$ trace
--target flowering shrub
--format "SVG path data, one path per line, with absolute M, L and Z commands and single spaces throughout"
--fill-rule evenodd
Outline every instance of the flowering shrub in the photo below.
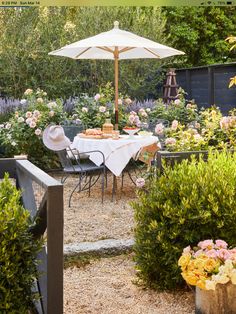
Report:
M 179 98 L 174 101 L 172 101 L 167 105 L 161 100 L 160 99 L 156 101 L 156 105 L 152 109 L 149 115 L 149 119 L 154 121 L 157 119 L 163 119 L 169 121 L 171 124 L 173 120 L 178 120 L 181 124 L 185 124 L 186 125 L 191 122 L 197 120 L 198 120 L 198 112 L 197 105 L 193 102 L 195 101 L 186 101 L 183 96 L 183 91 L 181 90 L 179 94 Z
M 106 118 L 111 118 L 113 124 L 115 124 L 115 120 L 114 97 L 114 89 L 109 81 L 105 86 L 100 87 L 99 92 L 94 96 L 90 96 L 86 94 L 81 94 L 75 103 L 74 112 L 82 122 L 85 129 L 90 128 L 100 128 L 105 122 Z M 123 98 L 122 96 L 118 99 L 119 111 L 119 125 L 121 129 L 125 123 L 125 113 L 124 106 L 128 105 L 132 102 L 129 97 Z
M 193 285 L 205 290 L 215 290 L 217 283 L 225 284 L 230 281 L 236 285 L 236 248 L 228 249 L 228 245 L 225 241 L 221 240 L 216 240 L 215 243 L 211 240 L 205 240 L 198 243 L 198 247 L 193 249 L 189 246 L 184 249 L 182 255 L 179 260 L 178 264 L 181 268 L 182 272 L 181 274 L 184 279 L 188 284 Z
M 223 116 L 219 109 L 220 108 L 212 107 L 200 111 L 198 121 L 193 121 L 186 125 L 182 124 L 177 119 L 173 120 L 170 127 L 165 127 L 162 123 L 158 123 L 155 128 L 155 133 L 161 137 L 165 136 L 164 144 L 167 150 L 172 151 L 182 151 L 205 150 L 212 146 L 216 148 L 221 148 L 225 147 L 229 149 L 235 148 L 236 144 L 236 116 L 234 110 L 229 113 L 229 116 Z
M 165 166 L 163 175 L 152 175 L 145 180 L 145 188 L 138 190 L 138 199 L 131 203 L 135 211 L 135 261 L 139 279 L 144 283 L 160 289 L 175 289 L 184 282 L 178 265 L 178 261 L 184 247 L 197 243 L 203 239 L 213 238 L 217 239 L 222 238 L 232 246 L 236 246 L 236 174 L 236 153 L 230 153 L 214 151 L 209 153 L 207 163 L 201 156 L 198 162 L 195 158 L 177 163 L 170 167 Z
M 54 154 L 50 153 L 44 146 L 42 142 L 42 133 L 48 124 L 60 124 L 65 118 L 61 101 L 49 101 L 47 98 L 47 93 L 39 89 L 35 93 L 32 89 L 27 89 L 24 94 L 25 98 L 20 101 L 28 104 L 27 111 L 21 110 L 14 113 L 8 121 L 0 125 L 0 139 L 4 146 L 7 156 L 12 156 L 16 154 L 27 154 L 29 159 L 34 163 L 44 168 L 49 168 L 54 164 L 55 160 Z

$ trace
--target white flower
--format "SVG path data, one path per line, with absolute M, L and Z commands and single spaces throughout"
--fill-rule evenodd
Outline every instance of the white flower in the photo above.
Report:
M 52 117 L 56 114 L 55 113 L 52 109 L 49 113 L 49 116 Z
M 138 177 L 136 181 L 136 185 L 138 188 L 142 188 L 145 184 L 145 179 L 140 177 L 139 179 Z
M 35 128 L 36 127 L 36 123 L 33 121 L 29 124 L 30 128 Z
M 4 124 L 0 124 L 0 128 L 4 128 Z
M 37 98 L 37 102 L 39 103 L 43 103 L 44 102 L 42 98 Z
M 31 89 L 27 89 L 24 93 L 24 95 L 31 95 L 33 92 L 33 90 Z
M 104 106 L 100 106 L 99 109 L 100 112 L 103 113 L 106 111 L 106 107 Z
M 215 290 L 216 284 L 217 283 L 213 280 L 206 280 L 205 283 L 206 290 Z
M 25 117 L 28 118 L 32 117 L 32 112 L 28 111 L 27 113 L 26 111 Z
M 118 99 L 118 105 L 122 105 L 122 99 Z
M 40 115 L 40 112 L 38 110 L 34 110 L 33 113 L 33 117 L 34 115 L 37 119 Z
M 57 103 L 55 102 L 51 102 L 47 104 L 47 106 L 49 109 L 53 109 L 53 108 L 57 107 Z
M 177 105 L 179 105 L 181 102 L 181 100 L 177 99 L 173 102 Z
M 13 138 L 12 137 L 11 134 L 7 134 L 6 136 L 9 140 Z
M 94 97 L 95 101 L 98 101 L 101 97 L 101 95 L 97 93 Z
M 84 107 L 83 106 L 81 110 L 83 111 L 81 112 L 87 113 L 88 112 L 88 108 Z
M 126 98 L 125 101 L 126 104 L 129 105 L 133 102 L 132 101 L 130 98 Z
M 212 278 L 216 283 L 225 284 L 230 280 L 228 276 L 224 274 L 221 275 L 219 274 L 215 275 L 213 275 Z
M 21 105 L 25 105 L 27 102 L 27 100 L 25 99 L 21 99 L 20 102 Z
M 15 141 L 12 141 L 11 145 L 14 146 L 16 146 L 17 145 Z
M 149 115 L 144 111 L 142 111 L 141 114 L 141 116 L 146 117 Z
M 24 118 L 23 117 L 19 117 L 17 121 L 20 123 L 24 122 Z
M 160 123 L 156 125 L 155 129 L 155 133 L 160 135 L 163 134 L 165 128 L 163 124 L 161 123 Z
M 194 136 L 193 136 L 196 141 L 199 141 L 203 139 L 201 135 L 199 134 L 194 134 Z
M 8 123 L 5 125 L 5 129 L 10 129 L 11 128 L 11 124 L 9 123 Z
M 47 96 L 47 93 L 45 92 L 43 92 L 43 96 Z
M 236 285 L 236 269 L 233 269 L 230 275 L 231 282 Z
M 152 110 L 150 108 L 146 108 L 146 112 L 150 112 Z
M 32 118 L 27 118 L 25 122 L 27 122 L 25 123 L 29 125 L 32 121 Z
M 42 132 L 41 129 L 37 128 L 35 131 L 35 133 L 37 136 L 41 135 Z

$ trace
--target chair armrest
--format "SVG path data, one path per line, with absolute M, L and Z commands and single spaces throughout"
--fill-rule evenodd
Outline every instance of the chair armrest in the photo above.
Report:
M 103 160 L 103 164 L 105 164 L 105 157 L 103 153 L 104 152 L 102 152 L 98 150 L 91 150 L 93 151 L 88 151 L 81 153 L 83 154 L 98 153 L 100 153 L 102 156 Z

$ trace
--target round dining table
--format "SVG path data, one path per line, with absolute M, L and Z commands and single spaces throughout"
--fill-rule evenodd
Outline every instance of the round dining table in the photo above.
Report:
M 122 135 L 117 139 L 110 138 L 104 139 L 98 139 L 82 137 L 78 135 L 76 135 L 71 145 L 71 149 L 77 149 L 80 153 L 84 153 L 88 151 L 92 151 L 96 150 L 100 151 L 104 154 L 106 167 L 116 176 L 120 176 L 123 170 L 129 162 L 131 158 L 135 157 L 140 151 L 143 148 L 156 143 L 158 147 L 161 147 L 157 136 L 148 136 L 134 135 L 132 138 L 128 135 Z M 95 163 L 97 166 L 101 165 L 103 161 L 102 157 L 100 153 L 93 152 L 93 153 L 88 154 L 91 161 Z

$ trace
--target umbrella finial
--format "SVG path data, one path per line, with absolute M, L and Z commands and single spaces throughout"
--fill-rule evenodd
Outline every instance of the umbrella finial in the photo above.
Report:
M 114 28 L 117 29 L 119 28 L 119 23 L 120 22 L 116 21 L 114 23 Z

